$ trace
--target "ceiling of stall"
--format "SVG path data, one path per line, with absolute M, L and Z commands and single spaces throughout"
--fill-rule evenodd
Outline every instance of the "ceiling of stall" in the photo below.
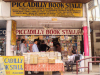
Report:
M 46 20 L 35 20 L 29 19 L 31 20 L 16 20 L 17 24 L 17 28 L 31 28 L 29 29 L 33 28 L 31 29 L 36 28 L 49 28 L 62 29 L 66 29 L 64 28 L 68 29 L 66 28 L 71 29 L 78 29 L 82 28 L 82 21 L 72 21 L 60 20 L 56 21 Z M 100 21 L 91 21 L 90 24 L 91 29 L 94 30 L 100 30 Z M 5 20 L 0 20 L 0 28 L 6 28 L 6 25 L 7 21 Z
M 59 20 L 55 21 L 47 20 L 34 20 L 30 19 L 32 20 L 17 20 L 17 28 L 53 28 L 57 29 L 61 28 L 66 29 L 64 28 L 69 28 L 73 29 L 82 28 L 82 21 L 73 21 Z

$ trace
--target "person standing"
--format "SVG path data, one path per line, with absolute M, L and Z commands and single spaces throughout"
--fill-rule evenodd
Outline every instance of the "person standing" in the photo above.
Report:
M 22 39 L 21 41 L 20 48 L 21 54 L 28 52 L 27 51 L 27 47 L 26 49 L 25 42 L 26 42 L 25 39 Z
M 49 50 L 50 47 L 45 44 L 44 39 L 43 41 L 42 39 L 41 44 L 39 48 L 39 51 L 45 51 Z
M 56 51 L 61 52 L 61 47 L 59 41 L 56 45 Z
M 34 41 L 34 43 L 32 47 L 33 52 L 39 52 L 37 45 L 38 41 L 36 38 Z

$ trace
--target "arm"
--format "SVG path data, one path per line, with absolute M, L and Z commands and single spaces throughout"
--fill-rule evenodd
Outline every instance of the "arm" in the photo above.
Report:
M 50 47 L 47 45 L 46 46 L 48 49 L 46 50 L 49 50 Z
M 21 53 L 23 53 L 24 46 L 23 45 L 23 44 L 20 45 Z
M 24 49 L 24 52 L 27 52 L 27 48 L 26 48 L 25 44 L 23 44 L 24 48 L 23 46 Z

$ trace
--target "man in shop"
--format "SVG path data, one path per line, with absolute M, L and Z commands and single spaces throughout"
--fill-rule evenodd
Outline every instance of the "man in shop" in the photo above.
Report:
M 72 50 L 72 55 L 69 57 L 67 62 L 65 62 L 67 69 L 67 71 L 70 71 L 70 65 L 71 67 L 71 72 L 73 69 L 72 70 L 73 66 L 72 64 L 74 63 L 74 62 L 76 54 L 76 52 Z
M 34 41 L 34 43 L 32 47 L 33 52 L 39 52 L 37 45 L 38 41 L 36 38 Z
M 28 52 L 27 51 L 27 47 L 26 49 L 25 42 L 26 42 L 24 38 L 23 40 L 22 38 L 20 48 L 21 54 Z
M 50 47 L 49 46 L 45 44 L 44 39 L 43 41 L 42 39 L 41 44 L 39 48 L 39 51 L 45 51 L 49 50 Z
M 56 51 L 61 52 L 61 46 L 59 42 L 57 42 L 56 45 Z

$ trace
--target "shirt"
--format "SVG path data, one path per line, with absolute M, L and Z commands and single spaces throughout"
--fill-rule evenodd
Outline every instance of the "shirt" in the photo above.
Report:
M 21 53 L 26 53 L 27 51 L 27 50 L 24 43 L 21 43 L 20 46 Z
M 40 51 L 44 51 L 49 50 L 50 47 L 45 44 L 41 44 L 39 48 Z
M 32 48 L 33 52 L 39 52 L 38 48 L 36 44 L 33 44 Z
M 71 55 L 73 56 L 69 56 L 68 61 L 70 61 L 74 62 L 75 58 L 75 55 Z

